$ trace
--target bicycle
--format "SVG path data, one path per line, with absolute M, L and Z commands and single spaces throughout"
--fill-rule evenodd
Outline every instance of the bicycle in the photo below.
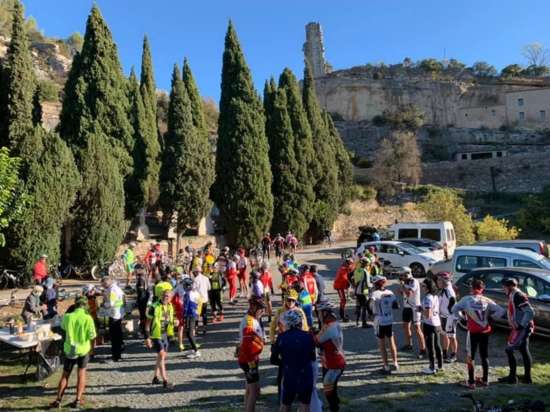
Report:
M 8 269 L 4 268 L 0 274 L 0 289 L 5 289 L 24 288 L 27 282 L 25 280 L 20 271 Z
M 476 412 L 545 412 L 547 404 L 546 406 L 543 401 L 535 400 L 526 400 L 520 403 L 515 404 L 514 400 L 510 400 L 506 406 L 486 406 L 483 401 L 475 399 L 472 393 L 460 395 L 461 398 L 470 399 L 473 404 L 471 411 Z

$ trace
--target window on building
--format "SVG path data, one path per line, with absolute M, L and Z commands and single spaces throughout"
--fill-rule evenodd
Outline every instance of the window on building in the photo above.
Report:
M 519 118 L 517 118 L 521 121 L 525 120 L 525 112 L 519 112 Z
M 502 152 L 498 151 L 496 154 L 496 157 L 502 157 Z
M 493 117 L 496 116 L 496 112 L 493 108 L 493 110 L 491 110 L 491 113 Z
M 468 115 L 469 114 L 465 113 L 465 117 L 468 117 Z
M 462 154 L 461 156 L 462 160 L 467 160 L 468 156 L 467 154 Z
M 472 153 L 471 156 L 471 160 L 475 160 L 490 159 L 493 157 L 492 152 L 483 152 L 479 153 Z
M 518 98 L 517 103 L 518 101 L 518 106 L 524 106 L 524 99 L 522 98 Z
M 539 114 L 540 118 L 540 120 L 545 120 L 546 118 L 546 111 L 544 110 L 540 110 Z

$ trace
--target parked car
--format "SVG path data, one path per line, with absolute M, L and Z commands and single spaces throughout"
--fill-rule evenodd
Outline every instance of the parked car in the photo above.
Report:
M 453 254 L 456 247 L 456 238 L 453 223 L 446 221 L 442 221 L 440 222 L 408 222 L 396 223 L 390 226 L 389 230 L 393 233 L 393 240 L 399 240 L 414 238 L 419 239 L 430 239 L 441 243 L 444 249 L 446 248 L 449 259 Z
M 400 241 L 411 244 L 423 250 L 428 251 L 443 250 L 443 247 L 440 242 L 435 241 L 430 239 L 405 238 L 401 239 L 400 240 Z
M 431 267 L 434 274 L 440 271 L 445 270 L 450 271 L 455 281 L 466 273 L 478 268 L 517 267 L 536 268 L 550 270 L 550 260 L 541 255 L 528 250 L 509 248 L 482 246 L 461 246 L 456 249 L 451 262 L 450 266 L 444 262 L 438 262 Z
M 362 243 L 367 242 L 373 241 L 375 240 L 373 236 L 376 233 L 378 233 L 380 237 L 380 240 L 391 240 L 393 236 L 393 233 L 388 233 L 388 231 L 383 229 L 378 230 L 375 226 L 360 226 L 358 229 L 360 233 L 356 243 L 358 248 Z
M 357 254 L 362 253 L 371 246 L 375 247 L 377 255 L 386 262 L 393 267 L 399 267 L 406 266 L 410 267 L 414 277 L 425 277 L 428 273 L 431 277 L 431 266 L 437 261 L 441 259 L 441 251 L 433 251 L 427 252 L 414 246 L 404 242 L 394 241 L 380 241 L 378 242 L 364 242 L 356 251 Z
M 485 295 L 506 309 L 508 304 L 508 300 L 502 287 L 501 283 L 503 279 L 510 278 L 515 278 L 518 282 L 519 289 L 526 293 L 531 303 L 535 310 L 535 332 L 542 335 L 550 336 L 550 270 L 537 269 L 533 268 L 523 268 L 509 267 L 505 268 L 484 268 L 476 269 L 464 275 L 456 283 L 460 297 L 469 294 L 470 286 L 473 279 L 480 279 L 486 284 Z M 495 323 L 505 326 L 507 326 L 507 319 L 494 319 Z
M 538 253 L 546 257 L 550 257 L 548 244 L 543 240 L 515 239 L 517 240 L 509 240 L 491 241 L 483 242 L 476 244 L 479 246 L 490 246 L 521 249 L 528 250 Z

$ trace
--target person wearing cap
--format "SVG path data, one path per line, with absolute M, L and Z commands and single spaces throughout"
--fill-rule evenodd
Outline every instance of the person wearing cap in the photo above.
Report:
M 439 336 L 441 332 L 441 321 L 439 315 L 440 304 L 439 303 L 439 298 L 437 294 L 437 287 L 432 279 L 427 278 L 422 281 L 422 290 L 424 294 L 421 305 L 422 309 L 422 325 L 424 338 L 426 343 L 429 362 L 429 367 L 422 370 L 424 374 L 432 375 L 443 369 L 443 359 Z M 435 363 L 437 358 L 437 368 Z
M 443 357 L 444 363 L 452 363 L 457 361 L 456 355 L 458 351 L 458 342 L 456 336 L 457 318 L 451 314 L 452 308 L 456 303 L 456 293 L 451 282 L 451 274 L 448 272 L 439 272 L 436 276 L 437 285 L 439 289 L 439 311 L 441 322 L 441 334 Z
M 237 300 L 238 277 L 237 264 L 239 256 L 235 254 L 231 260 L 230 258 L 227 264 L 226 274 L 227 282 L 229 286 L 229 300 L 230 304 L 235 304 Z
M 244 410 L 247 412 L 254 412 L 255 408 L 256 402 L 260 394 L 259 373 L 259 365 L 260 355 L 264 347 L 264 332 L 260 320 L 265 311 L 265 304 L 262 299 L 252 298 L 249 301 L 248 311 L 241 321 L 239 328 L 239 344 L 237 348 L 237 352 L 238 364 L 245 374 L 246 384 L 244 402 L 245 400 Z
M 101 282 L 104 289 L 103 300 L 103 305 L 109 314 L 109 332 L 111 343 L 111 348 L 112 360 L 117 363 L 122 357 L 122 353 L 124 344 L 123 340 L 122 321 L 124 314 L 124 293 L 111 276 L 108 276 L 103 278 Z
M 368 300 L 369 288 L 371 287 L 370 260 L 364 257 L 359 260 L 359 265 L 355 270 L 353 276 L 353 281 L 354 291 L 356 298 L 356 326 L 359 326 L 359 320 L 361 319 L 363 328 L 371 327 L 367 322 Z
M 45 305 L 42 305 L 41 301 L 41 297 L 44 290 L 43 286 L 35 285 L 30 293 L 27 297 L 25 301 L 21 315 L 24 318 L 26 323 L 29 324 L 33 319 L 41 319 L 45 311 Z
M 289 267 L 285 262 L 281 267 L 280 270 L 282 274 L 282 282 L 279 287 L 281 291 L 283 302 L 288 293 L 299 280 L 298 274 L 298 270 L 293 267 Z
M 395 371 L 399 369 L 395 339 L 393 331 L 393 309 L 398 309 L 397 299 L 393 292 L 385 288 L 387 281 L 386 277 L 377 274 L 372 280 L 374 288 L 369 302 L 371 306 L 374 317 L 374 328 L 376 336 L 378 339 L 379 347 L 382 358 L 384 372 L 389 373 L 393 370 Z M 388 365 L 388 355 L 386 347 L 387 342 L 389 345 L 393 362 L 392 369 Z
M 195 268 L 193 271 L 194 283 L 194 289 L 198 292 L 200 296 L 201 304 L 199 310 L 199 314 L 201 315 L 203 326 L 202 333 L 206 334 L 207 330 L 208 318 L 208 312 L 209 292 L 211 288 L 210 280 L 205 276 L 199 268 Z M 197 325 L 198 327 L 198 320 Z
M 132 277 L 134 271 L 134 267 L 136 262 L 136 259 L 134 250 L 136 246 L 136 242 L 131 241 L 129 244 L 123 255 L 124 265 L 127 276 L 126 282 L 129 287 Z
M 284 331 L 278 335 L 276 342 L 272 345 L 270 360 L 272 364 L 279 366 L 282 371 L 281 392 L 280 396 L 281 404 L 280 412 L 289 412 L 294 401 L 298 400 L 300 407 L 300 411 L 309 411 L 309 405 L 311 401 L 312 393 L 314 386 L 314 380 L 313 371 L 311 363 L 316 360 L 315 346 L 315 342 L 312 334 L 303 331 L 302 327 L 303 319 L 299 313 L 295 311 L 287 311 L 283 316 L 283 320 L 285 327 Z
M 170 280 L 170 275 L 168 271 L 164 270 L 165 271 L 161 271 L 160 280 L 155 284 L 154 289 L 154 300 L 160 300 L 162 297 L 165 291 L 171 291 L 173 290 L 173 286 Z
M 158 301 L 155 302 L 147 308 L 146 337 L 145 344 L 148 349 L 154 348 L 157 354 L 154 376 L 152 383 L 154 385 L 162 383 L 158 376 L 161 377 L 164 388 L 169 389 L 173 389 L 174 385 L 168 381 L 166 369 L 166 361 L 169 345 L 169 341 L 174 335 L 174 327 L 177 327 L 177 321 L 174 316 L 174 309 L 171 303 L 172 295 L 172 291 L 166 290 Z
M 339 298 L 339 305 L 340 319 L 344 322 L 349 322 L 349 317 L 346 315 L 345 310 L 347 302 L 347 296 L 348 290 L 351 285 L 350 281 L 350 277 L 353 273 L 354 265 L 353 259 L 347 258 L 342 264 L 337 271 L 333 285 L 333 288 L 337 291 Z
M 208 277 L 210 284 L 210 289 L 208 292 L 209 300 L 211 307 L 212 318 L 213 322 L 221 322 L 224 317 L 223 311 L 222 296 L 223 290 L 225 283 L 222 270 L 220 269 L 219 260 L 213 266 L 211 271 Z
M 320 348 L 320 356 L 322 368 L 323 384 L 323 390 L 329 405 L 329 411 L 334 412 L 339 411 L 340 400 L 338 396 L 337 388 L 338 382 L 344 371 L 346 364 L 343 346 L 343 335 L 341 326 L 337 320 L 335 312 L 330 303 L 325 301 L 319 303 L 318 309 L 322 324 L 320 331 L 315 336 L 316 345 Z
M 200 294 L 194 287 L 194 282 L 192 278 L 184 278 L 182 284 L 185 292 L 183 299 L 183 307 L 184 329 L 192 349 L 191 353 L 186 356 L 189 358 L 195 358 L 201 356 L 194 338 L 196 331 L 196 327 L 200 314 L 200 308 L 202 304 Z M 179 348 L 183 351 L 184 349 L 183 345 Z
M 69 379 L 74 366 L 77 365 L 78 369 L 76 396 L 76 400 L 69 405 L 70 408 L 80 408 L 83 404 L 83 399 L 86 383 L 86 371 L 89 360 L 89 356 L 92 346 L 91 342 L 96 338 L 96 330 L 94 322 L 92 318 L 87 312 L 87 298 L 81 297 L 76 300 L 74 312 L 64 314 L 62 320 L 61 327 L 65 334 L 63 349 L 65 357 L 63 368 L 63 373 L 58 385 L 57 396 L 55 401 L 50 404 L 50 408 L 59 408 L 68 385 Z
M 269 263 L 264 261 L 261 266 L 260 271 L 260 280 L 262 283 L 264 290 L 264 299 L 267 308 L 268 322 L 272 322 L 271 321 L 273 314 L 272 304 L 271 299 L 271 295 L 273 291 L 273 283 L 272 276 L 269 271 Z
M 419 281 L 413 277 L 410 267 L 402 267 L 399 272 L 400 285 L 398 292 L 402 297 L 402 303 L 403 307 L 402 314 L 402 322 L 405 340 L 405 345 L 400 349 L 404 351 L 413 351 L 412 338 L 413 330 L 418 341 L 419 353 L 418 357 L 421 358 L 425 356 L 426 352 L 425 339 L 421 327 L 421 291 Z
M 298 281 L 298 282 L 294 283 L 293 288 L 298 294 L 298 304 L 304 313 L 306 317 L 308 327 L 312 329 L 313 323 L 313 307 L 314 303 L 308 291 L 305 286 L 303 278 Z
M 453 315 L 460 316 L 463 314 L 467 321 L 467 362 L 468 379 L 465 385 L 470 389 L 475 389 L 477 385 L 484 387 L 488 386 L 489 372 L 489 338 L 492 331 L 492 327 L 490 323 L 490 318 L 500 318 L 506 315 L 506 311 L 492 300 L 483 295 L 485 289 L 485 285 L 483 281 L 479 279 L 475 279 L 471 282 L 470 291 L 470 295 L 463 297 L 452 309 Z M 476 380 L 475 373 L 475 358 L 478 348 L 481 359 L 483 374 L 482 378 Z
M 518 384 L 517 369 L 517 362 L 514 353 L 517 349 L 523 357 L 524 373 L 523 383 L 532 384 L 531 368 L 532 364 L 532 357 L 529 348 L 529 338 L 534 330 L 534 310 L 529 301 L 527 295 L 518 289 L 516 279 L 512 278 L 503 280 L 502 285 L 505 292 L 508 298 L 507 317 L 511 330 L 505 351 L 507 355 L 509 364 L 509 374 L 507 377 L 499 378 L 499 383 Z
M 48 255 L 43 254 L 38 259 L 33 267 L 33 273 L 32 277 L 36 284 L 42 284 L 48 276 L 48 266 L 47 261 Z
M 309 330 L 306 316 L 302 309 L 298 306 L 297 302 L 299 296 L 296 290 L 290 289 L 285 299 L 282 307 L 278 309 L 273 318 L 270 325 L 270 341 L 271 343 L 275 342 L 275 338 L 276 334 L 284 329 L 283 318 L 282 319 L 283 314 L 287 311 L 292 310 L 296 311 L 300 313 L 304 320 L 302 326 L 305 331 Z

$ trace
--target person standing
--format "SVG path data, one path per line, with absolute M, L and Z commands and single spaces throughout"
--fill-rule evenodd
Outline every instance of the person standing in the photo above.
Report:
M 312 328 L 313 324 L 313 301 L 309 293 L 304 284 L 303 278 L 296 282 L 293 287 L 298 294 L 298 302 L 299 306 L 305 314 L 308 328 Z
M 316 344 L 320 349 L 320 355 L 322 367 L 323 381 L 323 389 L 331 412 L 338 412 L 340 402 L 337 389 L 338 382 L 344 371 L 346 364 L 343 348 L 343 336 L 342 329 L 336 318 L 336 315 L 331 305 L 327 303 L 320 303 L 318 308 L 322 321 L 322 326 L 319 332 L 315 337 Z
M 534 310 L 525 294 L 518 289 L 516 279 L 512 278 L 507 278 L 502 283 L 503 287 L 508 299 L 507 317 L 511 330 L 505 350 L 509 361 L 509 376 L 498 379 L 500 383 L 505 383 L 514 384 L 518 383 L 517 370 L 517 362 L 514 353 L 517 350 L 521 353 L 524 365 L 524 378 L 523 382 L 527 384 L 532 384 L 531 368 L 532 364 L 532 358 L 529 349 L 529 338 L 534 330 Z
M 239 259 L 239 255 L 234 255 L 232 259 L 229 259 L 227 265 L 226 276 L 229 287 L 229 300 L 230 304 L 235 304 L 236 302 L 238 282 L 238 278 L 237 263 Z
M 219 260 L 218 263 L 214 264 L 213 269 L 209 277 L 210 285 L 210 289 L 208 293 L 211 307 L 212 314 L 212 318 L 213 322 L 221 322 L 224 318 L 222 300 L 222 293 L 224 285 L 224 278 L 220 269 L 219 264 L 218 266 Z
M 269 263 L 264 261 L 261 266 L 260 273 L 260 280 L 262 283 L 264 290 L 264 299 L 267 308 L 268 322 L 272 322 L 271 321 L 273 314 L 272 304 L 271 299 L 271 295 L 273 292 L 273 284 L 272 277 L 268 269 L 269 267 Z
M 239 328 L 239 345 L 237 351 L 238 364 L 245 374 L 246 385 L 244 401 L 245 401 L 244 410 L 247 412 L 254 412 L 257 400 L 260 394 L 260 386 L 259 365 L 260 355 L 264 347 L 264 332 L 260 322 L 265 310 L 265 305 L 262 299 L 257 299 L 253 298 L 249 300 L 249 305 L 247 313 L 241 321 Z
M 361 319 L 363 328 L 367 328 L 371 326 L 367 322 L 368 300 L 369 289 L 371 285 L 370 271 L 369 267 L 370 263 L 368 258 L 362 257 L 359 262 L 359 267 L 355 269 L 353 276 L 353 282 L 356 299 L 356 326 L 359 326 L 359 320 Z
M 273 241 L 273 244 L 275 252 L 275 256 L 277 260 L 278 264 L 282 258 L 285 247 L 285 239 L 279 234 L 281 233 L 277 233 L 277 234 Z
M 262 239 L 261 243 L 262 249 L 262 257 L 265 261 L 267 255 L 267 257 L 268 261 L 270 258 L 270 252 L 272 241 L 270 234 L 271 233 L 266 233 Z
M 239 257 L 237 262 L 237 266 L 238 276 L 240 288 L 240 298 L 247 298 L 249 293 L 248 289 L 248 285 L 249 281 L 247 274 L 247 268 L 249 265 L 249 261 L 245 254 L 245 250 L 241 248 L 239 251 Z
M 193 270 L 194 282 L 194 289 L 199 293 L 201 305 L 200 304 L 199 313 L 202 318 L 203 328 L 202 333 L 206 334 L 207 330 L 208 318 L 208 311 L 209 293 L 211 286 L 209 279 L 202 273 L 200 268 L 196 268 Z
M 312 362 L 316 360 L 315 347 L 315 342 L 312 334 L 302 330 L 302 324 L 303 320 L 299 313 L 295 311 L 289 311 L 284 314 L 285 331 L 278 336 L 276 342 L 272 347 L 270 360 L 272 364 L 279 366 L 282 370 L 281 395 L 281 406 L 280 411 L 285 412 L 289 411 L 294 401 L 298 400 L 300 406 L 299 411 L 309 411 L 309 405 L 311 401 L 312 393 L 314 386 L 314 379 L 312 366 Z
M 452 311 L 453 315 L 458 316 L 461 312 L 464 313 L 467 321 L 467 361 L 468 379 L 466 384 L 469 389 L 475 389 L 476 384 L 484 387 L 488 385 L 489 371 L 489 361 L 488 357 L 489 339 L 492 329 L 490 322 L 490 318 L 500 318 L 506 315 L 506 311 L 490 299 L 483 295 L 485 288 L 484 282 L 479 279 L 475 279 L 471 282 L 470 291 L 470 295 L 464 297 L 453 307 Z M 475 373 L 475 358 L 478 348 L 480 354 L 483 373 L 482 379 L 476 382 Z
M 118 362 L 122 358 L 122 354 L 124 342 L 123 341 L 122 320 L 124 313 L 124 293 L 111 276 L 108 276 L 103 278 L 101 282 L 104 289 L 103 302 L 103 306 L 108 310 L 109 316 L 109 332 L 111 343 L 111 352 L 113 362 Z
M 441 327 L 442 346 L 444 362 L 449 363 L 457 362 L 456 355 L 458 351 L 458 342 L 456 336 L 456 330 L 457 322 L 456 317 L 451 314 L 452 308 L 456 303 L 456 293 L 451 282 L 451 274 L 448 272 L 441 272 L 437 274 L 437 284 L 440 291 L 439 295 Z
M 154 289 L 154 299 L 159 301 L 162 297 L 165 291 L 171 291 L 173 290 L 173 286 L 170 280 L 170 275 L 168 270 L 163 270 L 159 273 L 161 273 L 160 281 L 155 284 Z
M 48 276 L 48 267 L 47 260 L 48 256 L 43 253 L 36 262 L 33 268 L 33 273 L 32 277 L 36 284 L 42 284 Z
M 24 305 L 21 315 L 24 319 L 28 325 L 34 318 L 38 319 L 42 318 L 44 313 L 46 310 L 45 305 L 42 305 L 41 301 L 41 297 L 44 290 L 43 286 L 35 285 L 30 293 L 26 299 Z
M 68 406 L 71 408 L 79 408 L 83 406 L 83 399 L 86 383 L 86 370 L 92 345 L 92 341 L 96 338 L 96 331 L 93 318 L 87 313 L 87 297 L 81 297 L 76 300 L 74 311 L 65 314 L 62 320 L 61 327 L 65 333 L 65 338 L 63 348 L 65 357 L 62 376 L 59 382 L 58 387 L 56 400 L 50 404 L 50 408 L 59 408 L 66 390 L 71 373 L 76 364 L 78 368 L 76 399 Z
M 414 329 L 418 342 L 419 350 L 419 358 L 425 357 L 426 351 L 425 341 L 421 326 L 421 293 L 419 281 L 413 277 L 410 267 L 404 267 L 400 269 L 399 277 L 400 281 L 399 293 L 403 298 L 403 306 L 402 317 L 405 340 L 405 345 L 400 349 L 404 351 L 413 351 L 412 340 L 412 334 Z
M 250 291 L 251 295 L 252 298 L 263 299 L 264 299 L 264 288 L 263 284 L 260 279 L 260 273 L 254 270 L 250 272 L 251 283 L 251 287 Z
M 349 322 L 349 317 L 346 315 L 345 310 L 347 302 L 347 294 L 351 284 L 349 278 L 353 271 L 353 265 L 354 267 L 353 259 L 347 258 L 342 264 L 339 268 L 336 275 L 334 280 L 333 287 L 337 292 L 339 297 L 339 312 L 341 321 L 345 322 Z
M 393 332 L 393 309 L 398 309 L 397 300 L 393 292 L 384 288 L 387 280 L 384 276 L 378 275 L 373 278 L 374 291 L 371 296 L 370 302 L 372 306 L 372 311 L 374 315 L 374 325 L 376 337 L 378 338 L 379 347 L 383 363 L 383 371 L 389 374 L 392 370 L 396 371 L 399 369 L 395 339 Z M 386 340 L 388 341 L 393 362 L 393 368 L 388 367 L 388 356 L 386 346 Z
M 128 287 L 132 281 L 132 277 L 134 270 L 136 259 L 134 250 L 136 246 L 136 242 L 130 242 L 126 250 L 123 255 L 124 266 L 127 276 L 126 282 Z
M 297 292 L 293 287 L 288 293 L 285 299 L 282 307 L 278 309 L 273 318 L 270 325 L 270 342 L 274 344 L 276 334 L 284 330 L 284 313 L 290 310 L 295 310 L 302 316 L 303 320 L 302 326 L 304 331 L 308 331 L 309 330 L 307 322 L 307 318 L 303 310 L 298 306 L 297 302 L 299 297 Z
M 199 318 L 199 308 L 201 304 L 201 298 L 199 292 L 194 289 L 194 281 L 190 278 L 184 278 L 182 284 L 185 291 L 183 301 L 183 306 L 184 330 L 191 346 L 193 352 L 187 355 L 188 358 L 196 358 L 202 356 L 198 349 L 198 346 L 195 341 L 196 326 Z M 182 344 L 181 350 L 184 349 Z
M 441 328 L 441 321 L 439 315 L 439 310 L 440 306 L 435 284 L 432 279 L 425 279 L 422 283 L 422 290 L 425 296 L 422 300 L 422 321 L 423 333 L 427 349 L 429 361 L 429 367 L 422 370 L 423 374 L 434 374 L 443 368 L 443 363 L 442 352 L 439 339 Z M 435 359 L 437 359 L 437 369 L 435 365 Z
M 140 330 L 145 337 L 146 311 L 150 296 L 148 284 L 148 275 L 145 267 L 140 264 L 136 264 L 135 268 L 136 278 L 136 302 L 139 314 L 140 324 Z
M 145 344 L 148 349 L 154 348 L 157 354 L 154 376 L 152 383 L 154 385 L 161 383 L 159 375 L 165 389 L 173 389 L 174 385 L 168 381 L 166 369 L 166 361 L 169 345 L 169 341 L 174 335 L 174 328 L 177 324 L 174 317 L 174 309 L 171 303 L 172 293 L 166 290 L 161 297 L 160 301 L 153 303 L 147 310 L 146 337 Z

